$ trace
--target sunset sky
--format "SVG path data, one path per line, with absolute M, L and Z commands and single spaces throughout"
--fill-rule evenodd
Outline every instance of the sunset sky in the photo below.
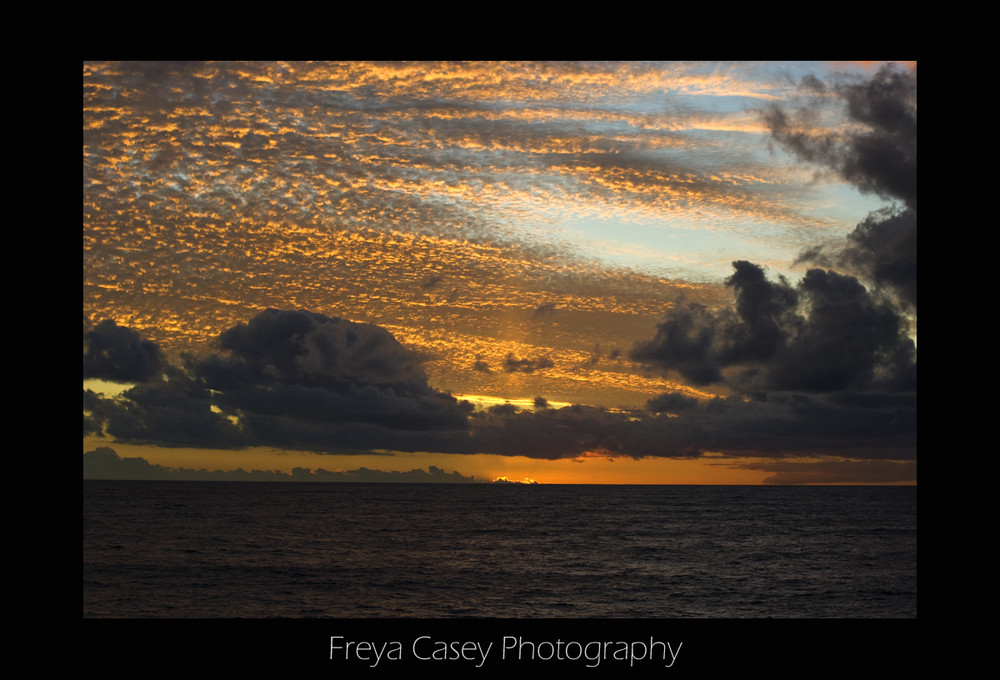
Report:
M 84 470 L 139 477 L 178 470 L 275 471 L 300 478 L 356 478 L 534 480 L 544 483 L 916 483 L 916 64 L 912 62 L 146 63 L 83 64 Z

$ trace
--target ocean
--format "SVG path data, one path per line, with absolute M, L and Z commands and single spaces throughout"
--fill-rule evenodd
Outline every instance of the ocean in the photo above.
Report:
M 645 486 L 84 481 L 83 546 L 83 616 L 100 619 L 741 619 L 911 619 L 916 617 L 916 487 Z

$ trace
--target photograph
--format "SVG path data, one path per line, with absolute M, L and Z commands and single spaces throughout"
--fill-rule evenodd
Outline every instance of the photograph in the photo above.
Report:
M 891 669 L 898 651 L 876 642 L 900 631 L 912 636 L 917 616 L 917 436 L 916 61 L 83 61 L 83 618 L 89 639 L 156 638 L 180 649 L 215 655 L 219 637 L 244 636 L 241 665 L 300 659 L 304 669 L 361 676 L 398 669 L 445 673 L 541 671 L 622 674 L 768 670 L 749 657 L 783 658 L 795 649 L 764 649 L 765 640 L 805 638 L 797 647 L 816 666 L 856 668 L 859 661 L 831 648 L 831 638 Z

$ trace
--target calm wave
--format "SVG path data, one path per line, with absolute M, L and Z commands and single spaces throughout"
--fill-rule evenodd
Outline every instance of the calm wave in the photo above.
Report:
M 909 618 L 916 616 L 916 488 L 910 487 L 742 487 L 257 483 L 84 481 L 84 617 L 190 618 L 583 617 L 673 618 Z

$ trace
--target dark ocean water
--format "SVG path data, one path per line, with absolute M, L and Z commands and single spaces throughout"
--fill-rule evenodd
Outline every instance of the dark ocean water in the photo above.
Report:
M 84 481 L 83 617 L 110 618 L 484 618 L 912 618 L 916 616 L 916 489 L 912 487 L 793 487 L 466 485 Z

